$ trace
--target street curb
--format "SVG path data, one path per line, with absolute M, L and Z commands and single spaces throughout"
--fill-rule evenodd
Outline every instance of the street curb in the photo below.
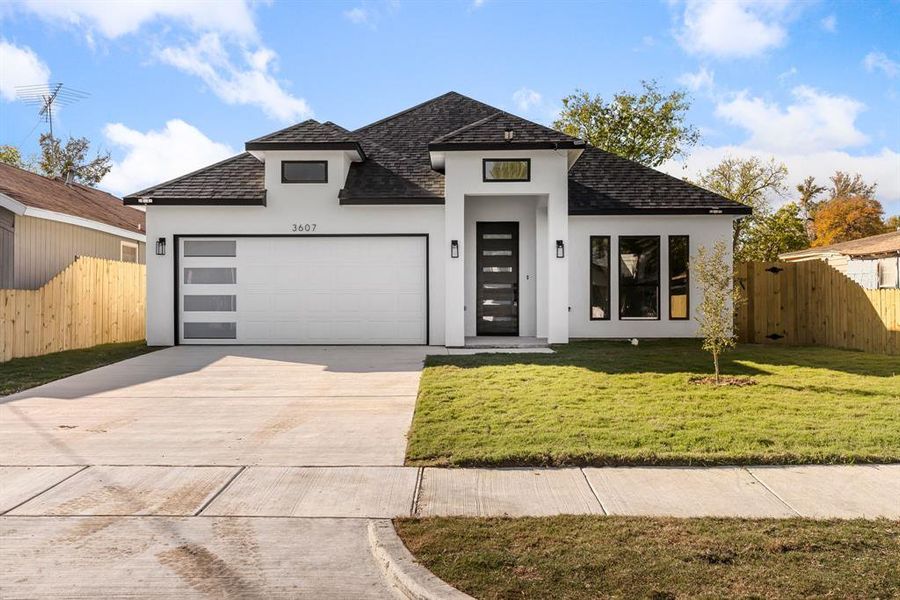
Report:
M 416 561 L 397 534 L 391 520 L 369 520 L 367 528 L 370 550 L 385 578 L 398 589 L 402 596 L 411 600 L 476 600 L 444 582 Z

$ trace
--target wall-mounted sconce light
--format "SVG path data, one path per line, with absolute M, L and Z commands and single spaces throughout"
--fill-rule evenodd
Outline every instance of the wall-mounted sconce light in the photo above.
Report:
M 556 258 L 565 258 L 565 249 L 563 240 L 556 240 Z
M 166 238 L 161 237 L 157 240 L 155 248 L 156 254 L 161 256 L 166 254 Z
M 451 240 L 450 249 L 450 254 L 451 258 L 459 258 L 459 247 L 458 240 Z

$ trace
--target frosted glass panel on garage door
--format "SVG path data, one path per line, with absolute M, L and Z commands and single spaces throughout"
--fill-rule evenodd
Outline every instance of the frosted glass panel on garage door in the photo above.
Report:
M 302 238 L 238 238 L 236 258 L 221 259 L 237 269 L 236 301 L 237 343 L 250 344 L 281 343 L 316 344 L 422 344 L 426 342 L 426 241 L 424 237 L 322 237 Z

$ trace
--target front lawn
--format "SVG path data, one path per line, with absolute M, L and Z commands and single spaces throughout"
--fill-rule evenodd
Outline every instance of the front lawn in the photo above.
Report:
M 146 345 L 145 341 L 100 345 L 89 348 L 54 353 L 36 357 L 18 358 L 0 364 L 0 397 L 55 380 L 146 353 L 157 349 Z
M 900 594 L 900 521 L 749 520 L 712 518 L 686 519 L 579 516 L 541 518 L 501 519 L 455 518 L 405 519 L 395 522 L 401 538 L 417 559 L 444 581 L 479 599 L 564 599 L 633 598 L 660 600 L 682 598 L 776 598 L 782 599 L 835 598 L 848 599 L 897 598 Z
M 900 361 L 897 357 L 815 347 L 783 347 L 744 345 L 724 356 L 723 374 L 753 377 L 756 386 L 719 387 L 688 382 L 693 375 L 710 373 L 711 360 L 695 340 L 644 341 L 636 347 L 624 342 L 577 342 L 556 348 L 557 354 L 491 354 L 429 357 L 423 374 L 407 452 L 408 463 L 420 465 L 501 466 L 684 464 L 756 464 L 900 461 Z

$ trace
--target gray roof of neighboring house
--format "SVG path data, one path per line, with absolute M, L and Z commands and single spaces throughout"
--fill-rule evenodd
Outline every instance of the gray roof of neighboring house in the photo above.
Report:
M 569 171 L 569 214 L 749 214 L 749 208 L 676 178 L 593 147 L 577 139 L 454 92 L 453 91 L 351 132 L 336 125 L 309 120 L 248 142 L 247 149 L 321 148 L 358 145 L 363 160 L 351 164 L 345 185 L 338 196 L 343 204 L 442 204 L 444 194 L 444 175 L 431 167 L 430 150 L 507 148 L 515 149 L 551 147 L 585 149 Z M 263 168 L 251 155 L 243 154 L 208 168 L 126 197 L 126 201 L 134 203 L 139 196 L 152 197 L 155 204 L 174 203 L 177 198 L 193 198 L 201 203 L 218 204 L 244 196 L 251 203 L 264 203 Z M 503 137 L 506 130 L 514 131 L 512 141 Z
M 900 230 L 850 241 L 823 246 L 812 247 L 807 249 L 782 254 L 778 257 L 787 260 L 810 257 L 827 254 L 839 254 L 854 257 L 865 257 L 890 256 L 900 254 Z

